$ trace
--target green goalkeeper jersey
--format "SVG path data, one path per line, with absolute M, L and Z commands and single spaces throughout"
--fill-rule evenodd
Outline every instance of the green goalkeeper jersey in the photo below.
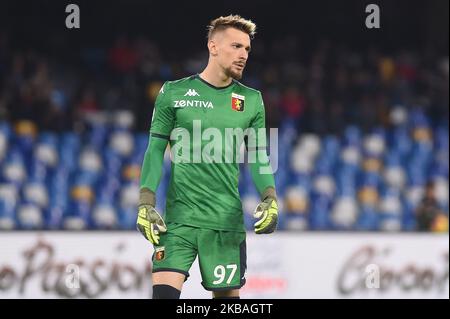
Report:
M 198 74 L 175 81 L 169 81 L 164 84 L 156 100 L 150 131 L 153 137 L 170 139 L 171 155 L 171 173 L 166 202 L 165 219 L 168 223 L 172 222 L 209 229 L 233 231 L 245 231 L 244 227 L 242 206 L 238 189 L 240 153 L 243 141 L 242 132 L 249 128 L 254 129 L 254 139 L 258 145 L 248 145 L 249 147 L 265 148 L 265 113 L 261 93 L 234 80 L 226 87 L 215 87 L 204 81 Z

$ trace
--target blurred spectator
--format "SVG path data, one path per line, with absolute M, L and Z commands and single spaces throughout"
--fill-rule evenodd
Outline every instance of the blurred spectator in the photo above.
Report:
M 81 96 L 80 102 L 76 105 L 76 108 L 77 112 L 81 114 L 95 112 L 99 110 L 99 108 L 95 94 L 95 92 L 90 88 L 86 88 L 83 92 Z
M 242 83 L 253 85 L 263 93 L 265 103 L 267 123 L 269 127 L 280 127 L 284 117 L 293 120 L 299 132 L 313 132 L 323 136 L 327 134 L 340 134 L 343 124 L 355 124 L 367 132 L 379 124 L 386 126 L 391 106 L 399 104 L 409 108 L 418 104 L 436 124 L 448 123 L 448 56 L 443 56 L 431 48 L 425 53 L 412 50 L 392 51 L 382 55 L 376 46 L 365 50 L 353 50 L 348 46 L 327 41 L 320 41 L 318 46 L 309 48 L 296 45 L 285 45 L 281 55 L 276 42 L 265 44 L 266 52 L 252 54 Z M 21 119 L 34 119 L 40 128 L 59 130 L 61 126 L 53 125 L 47 114 L 52 118 L 59 118 L 62 112 L 70 120 L 69 110 L 73 108 L 75 112 L 90 112 L 100 110 L 112 111 L 123 108 L 135 111 L 139 130 L 147 130 L 154 100 L 147 92 L 153 92 L 153 84 L 193 74 L 202 67 L 206 59 L 204 50 L 189 49 L 182 59 L 172 54 L 167 54 L 151 39 L 140 35 L 135 38 L 118 35 L 109 51 L 106 46 L 88 50 L 80 50 L 81 59 L 59 60 L 56 56 L 43 58 L 32 50 L 21 52 L 12 50 L 8 41 L 2 41 L 2 69 L 7 71 L 0 74 L 0 111 L 2 118 Z M 110 72 L 100 72 L 101 68 L 94 65 L 101 64 L 106 55 Z M 86 90 L 86 79 L 91 79 L 92 83 Z M 73 93 L 81 91 L 81 98 Z M 279 44 L 287 42 L 280 38 Z
M 285 92 L 281 98 L 281 109 L 284 115 L 285 116 L 291 119 L 297 120 L 303 115 L 305 107 L 305 100 L 303 96 L 296 87 L 288 87 Z
M 425 189 L 425 193 L 423 198 L 418 206 L 416 210 L 417 222 L 417 230 L 422 231 L 433 231 L 437 232 L 442 231 L 448 231 L 448 219 L 444 213 L 439 206 L 435 196 L 435 191 L 433 182 L 427 182 Z
M 109 54 L 109 62 L 112 69 L 120 74 L 121 73 L 129 73 L 135 70 L 138 64 L 138 54 L 134 48 L 130 44 L 128 39 L 124 36 L 118 37 L 114 46 L 110 49 Z

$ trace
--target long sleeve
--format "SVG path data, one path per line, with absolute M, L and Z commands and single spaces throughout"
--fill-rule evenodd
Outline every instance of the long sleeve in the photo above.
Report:
M 170 102 L 169 82 L 166 82 L 162 87 L 155 102 L 155 104 L 150 131 L 149 143 L 145 154 L 142 166 L 140 183 L 141 189 L 146 188 L 153 192 L 156 192 L 158 186 L 162 175 L 162 170 L 165 151 L 170 138 L 170 134 L 173 128 L 175 119 L 175 114 Z
M 150 136 L 148 146 L 144 158 L 141 171 L 141 176 L 140 185 L 141 189 L 143 188 L 147 188 L 155 193 L 160 182 L 162 174 L 162 168 L 163 166 L 164 154 L 169 140 L 158 137 Z
M 251 131 L 246 142 L 249 161 L 249 167 L 252 179 L 263 201 L 267 196 L 276 197 L 275 192 L 275 183 L 273 174 L 267 154 L 267 147 L 265 123 L 265 110 L 261 95 L 260 93 L 257 102 L 257 112 L 251 124 Z

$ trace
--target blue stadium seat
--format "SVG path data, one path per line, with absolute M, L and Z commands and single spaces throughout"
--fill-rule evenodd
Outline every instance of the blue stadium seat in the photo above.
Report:
M 116 229 L 120 227 L 119 220 L 119 216 L 116 210 L 114 203 L 106 201 L 97 200 L 96 204 L 92 210 L 92 227 L 95 229 L 101 230 Z
M 136 220 L 137 208 L 135 207 L 119 207 L 118 216 L 118 222 L 120 226 L 121 229 L 128 230 L 136 230 Z
M 330 217 L 330 213 L 332 202 L 332 198 L 324 194 L 320 194 L 313 191 L 311 199 L 311 207 L 309 215 L 309 225 L 311 230 L 326 230 L 330 229 L 331 223 Z
M 11 230 L 17 228 L 15 216 L 16 212 L 16 200 L 14 200 L 2 192 L 2 188 L 4 188 L 7 184 L 0 184 L 0 230 Z M 15 187 L 11 185 L 7 187 Z
M 344 147 L 351 146 L 359 147 L 361 144 L 361 130 L 356 126 L 347 126 L 345 130 L 342 144 Z
M 370 206 L 362 206 L 360 212 L 358 219 L 356 223 L 356 229 L 362 231 L 374 231 L 379 229 L 379 216 L 378 212 L 374 207 Z
M 16 212 L 16 218 L 17 224 L 19 229 L 28 230 L 34 230 L 43 229 L 45 225 L 45 221 L 44 210 L 37 205 L 27 201 L 22 201 L 18 206 Z
M 12 130 L 11 126 L 8 122 L 4 121 L 0 121 L 0 134 L 4 135 L 8 140 L 10 139 L 13 133 Z

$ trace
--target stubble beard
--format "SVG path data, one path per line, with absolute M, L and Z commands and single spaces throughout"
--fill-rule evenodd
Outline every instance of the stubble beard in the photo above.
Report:
M 236 80 L 240 80 L 242 78 L 243 72 L 244 71 L 238 72 L 233 71 L 232 67 L 228 67 L 230 68 L 226 68 L 225 71 L 226 75 Z

